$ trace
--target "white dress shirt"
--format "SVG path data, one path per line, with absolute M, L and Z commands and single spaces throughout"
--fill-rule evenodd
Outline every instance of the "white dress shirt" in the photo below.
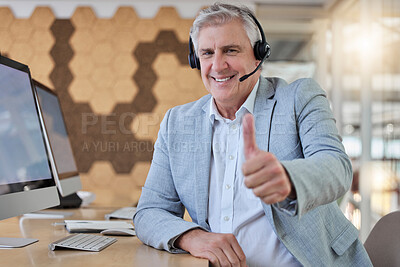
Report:
M 241 122 L 243 117 L 246 113 L 253 113 L 255 98 L 259 84 L 259 80 L 245 102 L 237 112 L 235 120 L 230 120 L 222 117 L 217 110 L 214 100 L 212 98 L 210 109 L 210 119 L 213 125 L 212 150 L 210 177 L 208 212 L 208 221 L 212 232 L 219 233 L 233 233 L 236 237 L 246 256 L 246 261 L 249 267 L 258 266 L 302 266 L 298 262 L 280 241 L 273 230 L 265 215 L 260 199 L 254 195 L 254 193 L 244 185 L 244 177 L 241 169 L 242 165 L 245 161 L 243 147 L 243 142 Z

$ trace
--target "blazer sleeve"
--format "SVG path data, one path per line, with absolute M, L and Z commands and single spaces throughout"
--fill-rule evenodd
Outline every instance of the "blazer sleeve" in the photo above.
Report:
M 141 194 L 136 213 L 133 219 L 137 236 L 143 243 L 158 249 L 163 249 L 173 253 L 183 253 L 184 251 L 173 247 L 173 242 L 183 233 L 191 229 L 198 228 L 203 228 L 192 222 L 185 221 L 183 218 L 184 212 L 184 207 L 175 189 L 174 183 L 170 167 L 168 143 L 168 120 L 172 110 L 169 110 L 162 121 L 155 146 L 152 163 L 144 186 Z
M 325 93 L 315 81 L 311 79 L 302 79 L 295 83 L 295 88 L 294 93 L 288 94 L 293 97 L 294 116 L 303 156 L 296 159 L 281 162 L 287 171 L 296 190 L 297 196 L 297 214 L 302 215 L 316 207 L 335 201 L 346 193 L 350 189 L 352 178 L 352 166 L 343 146 L 342 141 L 335 124 L 335 120 Z

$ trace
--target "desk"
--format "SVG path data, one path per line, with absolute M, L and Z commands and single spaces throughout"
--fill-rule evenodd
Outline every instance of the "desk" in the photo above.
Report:
M 161 266 L 208 266 L 208 261 L 204 259 L 199 259 L 187 254 L 171 254 L 165 251 L 160 251 L 145 245 L 136 237 L 122 236 L 115 236 L 119 240 L 110 246 L 99 252 L 91 252 L 75 250 L 58 250 L 52 251 L 48 249 L 48 244 L 59 239 L 69 235 L 69 233 L 64 226 L 53 226 L 52 223 L 57 222 L 62 222 L 64 219 L 36 219 L 21 217 L 16 217 L 0 221 L 0 237 L 15 237 L 36 238 L 40 241 L 23 248 L 5 249 L 0 249 L 0 257 L 2 266 L 77 266 Z M 75 213 L 66 219 L 74 219 L 103 220 L 105 214 L 115 209 L 107 208 L 82 208 L 69 210 Z

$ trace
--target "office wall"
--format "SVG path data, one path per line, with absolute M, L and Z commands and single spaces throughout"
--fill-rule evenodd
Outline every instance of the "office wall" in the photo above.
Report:
M 137 202 L 148 171 L 159 126 L 165 112 L 173 106 L 196 100 L 207 93 L 204 88 L 198 71 L 190 69 L 187 63 L 188 43 L 188 33 L 193 19 L 181 18 L 174 7 L 162 7 L 153 18 L 140 18 L 133 7 L 119 7 L 111 18 L 98 18 L 92 8 L 83 6 L 75 9 L 71 17 L 60 19 L 55 16 L 52 9 L 48 7 L 36 7 L 29 18 L 17 18 L 8 7 L 0 7 L 0 54 L 29 65 L 34 78 L 54 89 L 59 95 L 78 168 L 82 178 L 83 190 L 94 192 L 96 196 L 95 204 L 113 206 L 130 205 Z

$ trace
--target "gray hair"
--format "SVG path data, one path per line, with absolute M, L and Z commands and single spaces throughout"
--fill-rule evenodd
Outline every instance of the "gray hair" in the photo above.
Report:
M 247 6 L 237 6 L 229 4 L 218 3 L 214 3 L 214 4 L 205 9 L 201 10 L 198 15 L 194 21 L 190 31 L 190 35 L 192 39 L 195 53 L 198 55 L 197 51 L 198 45 L 198 39 L 200 30 L 205 27 L 222 25 L 237 19 L 241 21 L 253 48 L 256 42 L 261 39 L 260 34 L 258 28 L 253 19 L 249 14 L 255 15 L 253 13 Z

